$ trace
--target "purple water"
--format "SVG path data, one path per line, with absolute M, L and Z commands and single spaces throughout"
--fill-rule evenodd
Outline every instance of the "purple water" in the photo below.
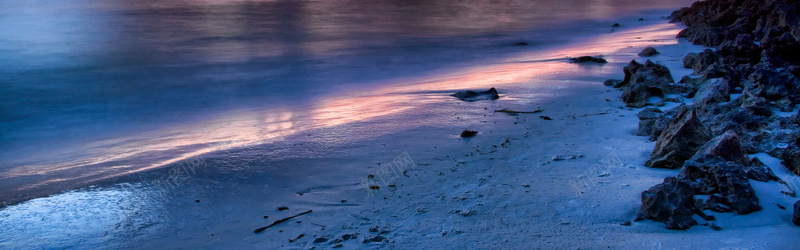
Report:
M 171 156 L 206 148 L 208 144 L 224 142 L 226 135 L 169 146 L 145 149 L 154 139 L 186 136 L 181 128 L 213 119 L 225 122 L 225 115 L 239 111 L 283 109 L 303 112 L 333 93 L 353 93 L 400 78 L 430 74 L 446 69 L 478 65 L 507 54 L 573 42 L 592 35 L 609 32 L 613 20 L 626 19 L 635 20 L 640 15 L 687 6 L 691 1 L 622 0 L 496 1 L 257 1 L 69 0 L 5 1 L 0 2 L 0 88 L 0 189 L 9 190 L 0 202 L 19 201 L 8 197 L 25 190 L 19 188 L 31 184 L 43 186 L 55 179 L 68 179 L 94 171 L 87 182 L 120 172 L 106 172 L 107 168 L 122 165 L 129 171 L 157 166 L 159 161 L 169 161 Z M 281 126 L 281 120 L 300 119 L 301 115 L 275 113 L 275 117 L 262 117 L 267 125 Z M 315 118 L 316 123 L 335 122 L 335 118 Z M 126 146 L 141 149 L 127 155 Z M 529 46 L 514 46 L 523 41 Z

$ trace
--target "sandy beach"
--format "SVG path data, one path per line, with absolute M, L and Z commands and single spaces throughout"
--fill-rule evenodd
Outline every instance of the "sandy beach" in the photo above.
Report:
M 347 114 L 340 117 L 326 117 L 331 126 L 305 127 L 301 124 L 275 125 L 274 130 L 303 128 L 268 144 L 231 144 L 225 149 L 192 155 L 170 167 L 108 179 L 93 186 L 21 203 L 0 210 L 0 228 L 4 228 L 0 248 L 156 248 L 179 249 L 209 248 L 364 249 L 588 249 L 611 248 L 790 249 L 800 244 L 800 228 L 792 224 L 792 211 L 778 208 L 789 207 L 799 199 L 781 194 L 784 185 L 751 181 L 764 209 L 747 215 L 711 212 L 722 231 L 699 225 L 685 231 L 667 230 L 662 223 L 647 220 L 620 225 L 635 218 L 641 204 L 641 193 L 679 171 L 644 167 L 656 143 L 636 134 L 639 108 L 629 108 L 620 100 L 621 90 L 602 85 L 605 79 L 623 79 L 622 68 L 632 60 L 643 63 L 648 59 L 667 66 L 675 80 L 693 72 L 682 67 L 685 54 L 706 49 L 674 37 L 685 27 L 654 15 L 619 20 L 620 28 L 608 27 L 609 33 L 582 41 L 535 51 L 518 53 L 491 64 L 428 76 L 408 78 L 357 93 L 346 93 L 323 101 L 318 113 L 296 114 L 286 111 L 285 119 L 328 114 Z M 499 91 L 500 99 L 464 102 L 448 95 L 461 90 L 485 90 L 494 87 Z M 182 185 L 164 186 L 162 180 L 178 167 L 192 166 Z M 755 154 L 779 176 L 790 176 L 777 158 L 764 154 Z M 567 58 L 601 54 L 608 64 L 573 64 Z M 636 54 L 651 45 L 661 54 L 644 58 Z M 254 234 L 254 230 L 296 214 L 300 215 Z M 462 130 L 479 131 L 474 137 L 460 138 Z M 668 102 L 663 110 L 679 105 Z M 247 110 L 234 115 L 248 116 Z

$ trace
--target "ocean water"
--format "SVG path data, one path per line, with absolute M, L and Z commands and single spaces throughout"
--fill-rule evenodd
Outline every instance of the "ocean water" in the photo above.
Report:
M 230 148 L 272 142 L 303 131 L 347 124 L 401 111 L 408 102 L 364 98 L 372 109 L 369 115 L 351 107 L 354 103 L 327 101 L 340 96 L 368 96 L 375 87 L 412 82 L 418 78 L 491 63 L 506 55 L 549 48 L 611 32 L 613 20 L 635 20 L 640 16 L 688 5 L 691 1 L 630 0 L 440 1 L 261 0 L 249 1 L 223 0 L 48 0 L 18 1 L 0 0 L 0 134 L 0 203 L 14 202 L 115 177 L 158 168 L 187 158 Z M 443 93 L 472 87 L 456 83 L 417 91 Z M 314 149 L 285 152 L 289 154 L 314 155 Z M 323 142 L 346 140 L 339 138 L 323 138 Z M 414 94 L 409 90 L 396 95 Z M 363 136 L 371 135 L 367 127 Z

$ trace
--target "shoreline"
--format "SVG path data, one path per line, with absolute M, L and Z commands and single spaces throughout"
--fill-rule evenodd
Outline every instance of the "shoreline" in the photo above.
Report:
M 336 88 L 331 95 L 318 102 L 297 107 L 256 108 L 235 110 L 219 116 L 209 117 L 206 121 L 151 131 L 134 135 L 94 142 L 58 153 L 64 161 L 31 162 L 4 172 L 2 188 L 14 191 L 0 197 L 0 208 L 32 199 L 44 197 L 90 186 L 101 186 L 128 180 L 143 180 L 137 176 L 151 176 L 150 172 L 163 172 L 168 166 L 180 164 L 188 158 L 201 156 L 206 153 L 238 147 L 246 147 L 283 140 L 292 141 L 291 137 L 306 133 L 319 133 L 332 125 L 360 120 L 347 117 L 392 115 L 385 110 L 397 109 L 401 103 L 418 106 L 412 99 L 417 93 L 427 103 L 448 101 L 445 97 L 432 95 L 474 88 L 488 88 L 496 85 L 492 81 L 507 85 L 523 81 L 523 76 L 510 80 L 497 70 L 526 70 L 519 67 L 498 67 L 494 70 L 484 70 L 485 65 L 520 64 L 529 63 L 527 58 L 545 58 L 549 60 L 564 60 L 568 57 L 578 55 L 582 51 L 565 51 L 559 54 L 541 55 L 554 51 L 561 51 L 567 46 L 580 46 L 584 43 L 575 40 L 594 38 L 582 34 L 567 45 L 525 46 L 512 46 L 508 40 L 512 38 L 502 38 L 501 42 L 510 44 L 483 44 L 484 47 L 493 45 L 488 51 L 502 51 L 503 59 L 478 58 L 481 64 L 453 69 L 438 69 L 421 76 L 405 77 L 383 82 L 388 86 L 368 86 L 366 93 L 353 93 L 354 86 Z M 639 15 L 625 15 L 626 29 L 646 26 L 663 21 L 652 10 L 637 14 L 650 14 L 644 22 L 636 21 Z M 352 109 L 337 109 L 328 107 L 346 105 L 346 102 L 369 102 L 383 106 L 384 110 L 359 105 Z M 534 94 L 518 96 L 528 89 L 518 88 L 508 97 L 515 98 L 515 103 L 525 103 L 527 99 L 540 98 Z M 531 32 L 517 32 L 512 39 L 525 40 L 519 37 L 532 36 Z M 492 79 L 480 82 L 480 71 L 490 73 Z M 372 101 L 387 96 L 397 96 L 403 100 Z M 529 72 L 530 76 L 540 77 L 541 72 Z M 389 129 L 405 129 L 400 126 Z M 564 71 L 554 71 L 560 75 Z M 443 122 L 439 120 L 427 123 Z
M 144 132 L 122 136 L 84 143 L 83 138 L 77 142 L 81 145 L 37 147 L 35 143 L 25 144 L 24 157 L 15 158 L 0 175 L 3 190 L 14 190 L 11 198 L 0 197 L 0 208 L 34 198 L 38 198 L 92 185 L 102 185 L 113 182 L 116 176 L 162 168 L 172 164 L 178 164 L 187 157 L 195 157 L 211 151 L 217 151 L 236 146 L 247 146 L 260 143 L 265 138 L 261 135 L 245 137 L 241 134 L 252 135 L 262 131 L 253 131 L 252 126 L 264 127 L 277 126 L 280 138 L 291 132 L 314 130 L 324 126 L 324 119 L 316 119 L 310 112 L 322 113 L 332 111 L 324 105 L 341 104 L 335 103 L 314 102 L 296 106 L 261 108 L 243 108 L 201 117 L 187 116 L 188 124 L 172 120 L 167 129 L 150 123 Z M 391 78 L 400 73 L 393 73 L 377 83 L 356 83 L 341 87 L 333 87 L 324 99 L 336 99 L 340 97 L 359 97 L 352 90 L 369 89 L 382 89 L 380 85 L 418 85 L 425 81 L 462 76 L 464 71 L 489 65 L 518 62 L 511 59 L 506 60 L 494 58 L 516 58 L 534 51 L 551 51 L 566 46 L 537 42 L 542 38 L 525 39 L 539 35 L 532 31 L 514 31 L 506 37 L 492 39 L 490 34 L 482 34 L 478 37 L 488 37 L 478 43 L 470 43 L 463 53 L 451 56 L 468 58 L 467 62 L 426 71 L 422 76 Z M 449 92 L 471 88 L 452 83 L 449 88 L 435 88 L 428 85 L 416 90 L 407 88 L 368 94 L 374 97 L 379 97 L 398 94 L 403 96 L 415 91 L 421 91 L 424 96 L 435 91 Z M 630 23 L 627 28 L 660 21 L 653 10 L 627 14 L 621 17 Z M 292 131 L 288 131 L 280 127 L 284 121 L 280 120 L 286 113 L 292 113 Z M 568 39 L 570 44 L 580 44 L 579 40 L 592 39 L 593 35 L 578 34 Z M 514 46 L 513 41 L 524 41 L 532 43 L 527 46 Z M 210 128 L 226 130 L 224 135 L 216 135 Z M 597 31 L 596 25 L 582 30 L 593 34 Z M 645 22 L 635 21 L 637 17 L 650 14 Z M 548 31 L 543 34 L 547 37 L 560 37 L 552 31 Z M 37 155 L 35 160 L 29 157 L 32 153 L 48 156 L 41 158 Z M 586 20 L 576 20 L 579 24 L 592 23 Z M 602 22 L 607 22 L 610 30 L 611 19 L 605 18 Z M 265 121 L 274 120 L 274 124 L 263 125 Z M 225 126 L 232 122 L 235 126 Z M 375 113 L 382 111 L 366 110 Z M 554 31 L 558 27 L 549 27 Z M 571 23 L 563 26 L 576 25 Z M 240 134 L 237 129 L 245 132 Z M 360 115 L 353 113 L 345 115 Z M 457 47 L 467 45 L 453 45 Z
M 256 147 L 210 153 L 208 163 L 223 169 L 206 169 L 193 176 L 191 182 L 168 197 L 152 198 L 153 188 L 133 187 L 133 191 L 155 202 L 126 211 L 151 215 L 125 214 L 127 224 L 109 234 L 114 240 L 99 243 L 123 248 L 153 246 L 172 248 L 203 246 L 251 247 L 255 245 L 292 248 L 327 248 L 342 244 L 343 248 L 412 248 L 420 246 L 444 248 L 525 248 L 533 246 L 540 248 L 564 247 L 593 248 L 650 246 L 656 248 L 691 247 L 788 247 L 797 245 L 797 228 L 783 226 L 772 220 L 757 227 L 747 225 L 760 215 L 717 217 L 725 230 L 719 232 L 700 226 L 678 233 L 663 229 L 663 224 L 651 221 L 637 222 L 629 227 L 618 225 L 634 218 L 639 208 L 642 191 L 677 173 L 673 170 L 651 169 L 643 166 L 655 144 L 636 134 L 639 109 L 621 108 L 620 92 L 602 85 L 604 79 L 622 75 L 621 69 L 630 59 L 643 60 L 635 54 L 653 43 L 670 44 L 654 47 L 663 54 L 651 58 L 668 66 L 675 80 L 688 71 L 681 68 L 684 53 L 703 50 L 684 41 L 671 45 L 678 28 L 656 24 L 654 29 L 631 34 L 623 30 L 602 37 L 626 36 L 626 39 L 595 42 L 628 44 L 603 55 L 611 62 L 605 65 L 577 65 L 558 61 L 539 65 L 562 68 L 554 75 L 519 76 L 520 84 L 498 87 L 502 98 L 495 102 L 448 102 L 442 110 L 455 112 L 452 117 L 430 118 L 429 124 L 364 140 L 360 143 L 342 143 L 340 148 L 330 150 L 332 156 L 344 151 L 361 153 L 295 162 L 283 158 L 283 164 L 270 165 L 268 160 L 261 160 Z M 362 179 L 404 152 L 408 152 L 415 165 L 403 176 L 378 189 L 372 197 L 361 183 L 343 183 L 339 180 Z M 609 48 L 599 45 L 558 51 L 559 55 L 578 57 Z M 311 212 L 255 235 L 252 230 L 306 210 Z M 250 176 L 237 175 L 237 166 L 264 164 L 269 167 Z M 522 111 L 544 109 L 543 113 L 514 115 L 491 111 L 503 108 Z M 465 128 L 480 131 L 476 137 L 461 140 L 457 134 Z M 401 122 L 398 117 L 388 116 L 370 122 L 375 124 Z M 268 173 L 288 166 L 305 164 L 315 167 L 304 170 L 297 168 Z M 319 134 L 355 133 L 330 128 L 320 130 Z M 345 234 L 354 234 L 356 239 L 330 243 Z M 365 243 L 361 241 L 383 235 L 387 241 Z M 624 164 L 607 166 L 614 154 Z M 586 188 L 576 192 L 575 181 L 585 182 Z M 348 165 L 335 173 L 325 170 L 338 165 Z M 424 96 L 445 96 L 451 93 L 431 92 Z M 274 150 L 292 150 L 288 142 Z M 289 211 L 275 211 L 277 207 L 286 205 Z M 757 193 L 772 188 L 755 186 Z M 660 42 L 646 42 L 645 34 Z M 787 240 L 780 243 L 770 239 L 781 237 Z M 288 242 L 301 234 L 306 235 L 295 242 Z M 535 95 L 543 88 L 548 96 Z M 539 115 L 549 116 L 554 120 L 542 120 Z M 319 238 L 327 238 L 323 243 L 312 243 Z M 474 86 L 478 90 L 494 83 Z M 524 62 L 524 56 L 511 62 Z M 753 242 L 752 235 L 763 237 Z M 498 77 L 505 72 L 496 68 Z M 583 74 L 570 75 L 572 70 Z

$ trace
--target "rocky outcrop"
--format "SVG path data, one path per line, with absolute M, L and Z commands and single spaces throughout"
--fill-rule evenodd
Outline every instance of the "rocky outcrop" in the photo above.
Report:
M 479 92 L 468 90 L 464 91 L 460 91 L 451 95 L 452 96 L 457 98 L 463 101 L 470 102 L 482 100 L 494 100 L 499 99 L 499 94 L 495 88 L 491 88 L 486 91 Z
M 667 229 L 686 229 L 698 224 L 696 220 L 691 217 L 694 215 L 700 215 L 701 217 L 708 218 L 696 205 L 694 198 L 694 189 L 691 183 L 685 180 L 673 177 L 667 177 L 663 183 L 656 185 L 645 191 L 641 195 L 642 203 L 641 208 L 637 216 L 636 221 L 647 219 L 665 223 Z
M 694 109 L 692 109 L 681 106 L 681 110 L 675 118 L 662 132 L 651 155 L 651 159 L 646 162 L 645 165 L 652 168 L 657 168 L 678 169 L 683 165 L 684 161 L 692 157 L 701 146 L 711 139 L 709 131 L 704 126 L 697 118 Z
M 664 85 L 662 81 L 651 76 L 642 83 L 635 76 L 645 65 L 632 63 L 623 69 L 626 78 L 616 85 L 624 89 L 623 100 L 631 107 L 642 107 L 649 104 L 643 100 L 659 94 L 679 94 L 685 98 L 692 98 L 692 104 L 676 108 L 681 112 L 673 118 L 667 115 L 671 110 L 646 109 L 640 112 L 638 135 L 649 136 L 659 133 L 658 119 L 670 119 L 669 124 L 661 132 L 647 166 L 680 169 L 678 177 L 671 177 L 644 192 L 639 218 L 664 222 L 668 228 L 684 229 L 697 223 L 685 217 L 704 210 L 748 214 L 762 209 L 749 180 L 783 182 L 772 170 L 758 159 L 748 159 L 747 154 L 763 152 L 780 159 L 785 166 L 794 173 L 800 175 L 800 113 L 792 117 L 786 117 L 774 111 L 795 112 L 800 102 L 800 2 L 791 0 L 704 0 L 672 13 L 673 21 L 685 23 L 688 27 L 677 35 L 692 42 L 714 48 L 698 53 L 691 53 L 683 58 L 683 67 L 694 70 L 691 75 L 682 77 L 680 83 Z M 687 202 L 689 196 L 709 195 L 704 201 Z M 795 207 L 794 223 L 800 225 L 800 202 Z M 732 99 L 731 94 L 741 94 Z

